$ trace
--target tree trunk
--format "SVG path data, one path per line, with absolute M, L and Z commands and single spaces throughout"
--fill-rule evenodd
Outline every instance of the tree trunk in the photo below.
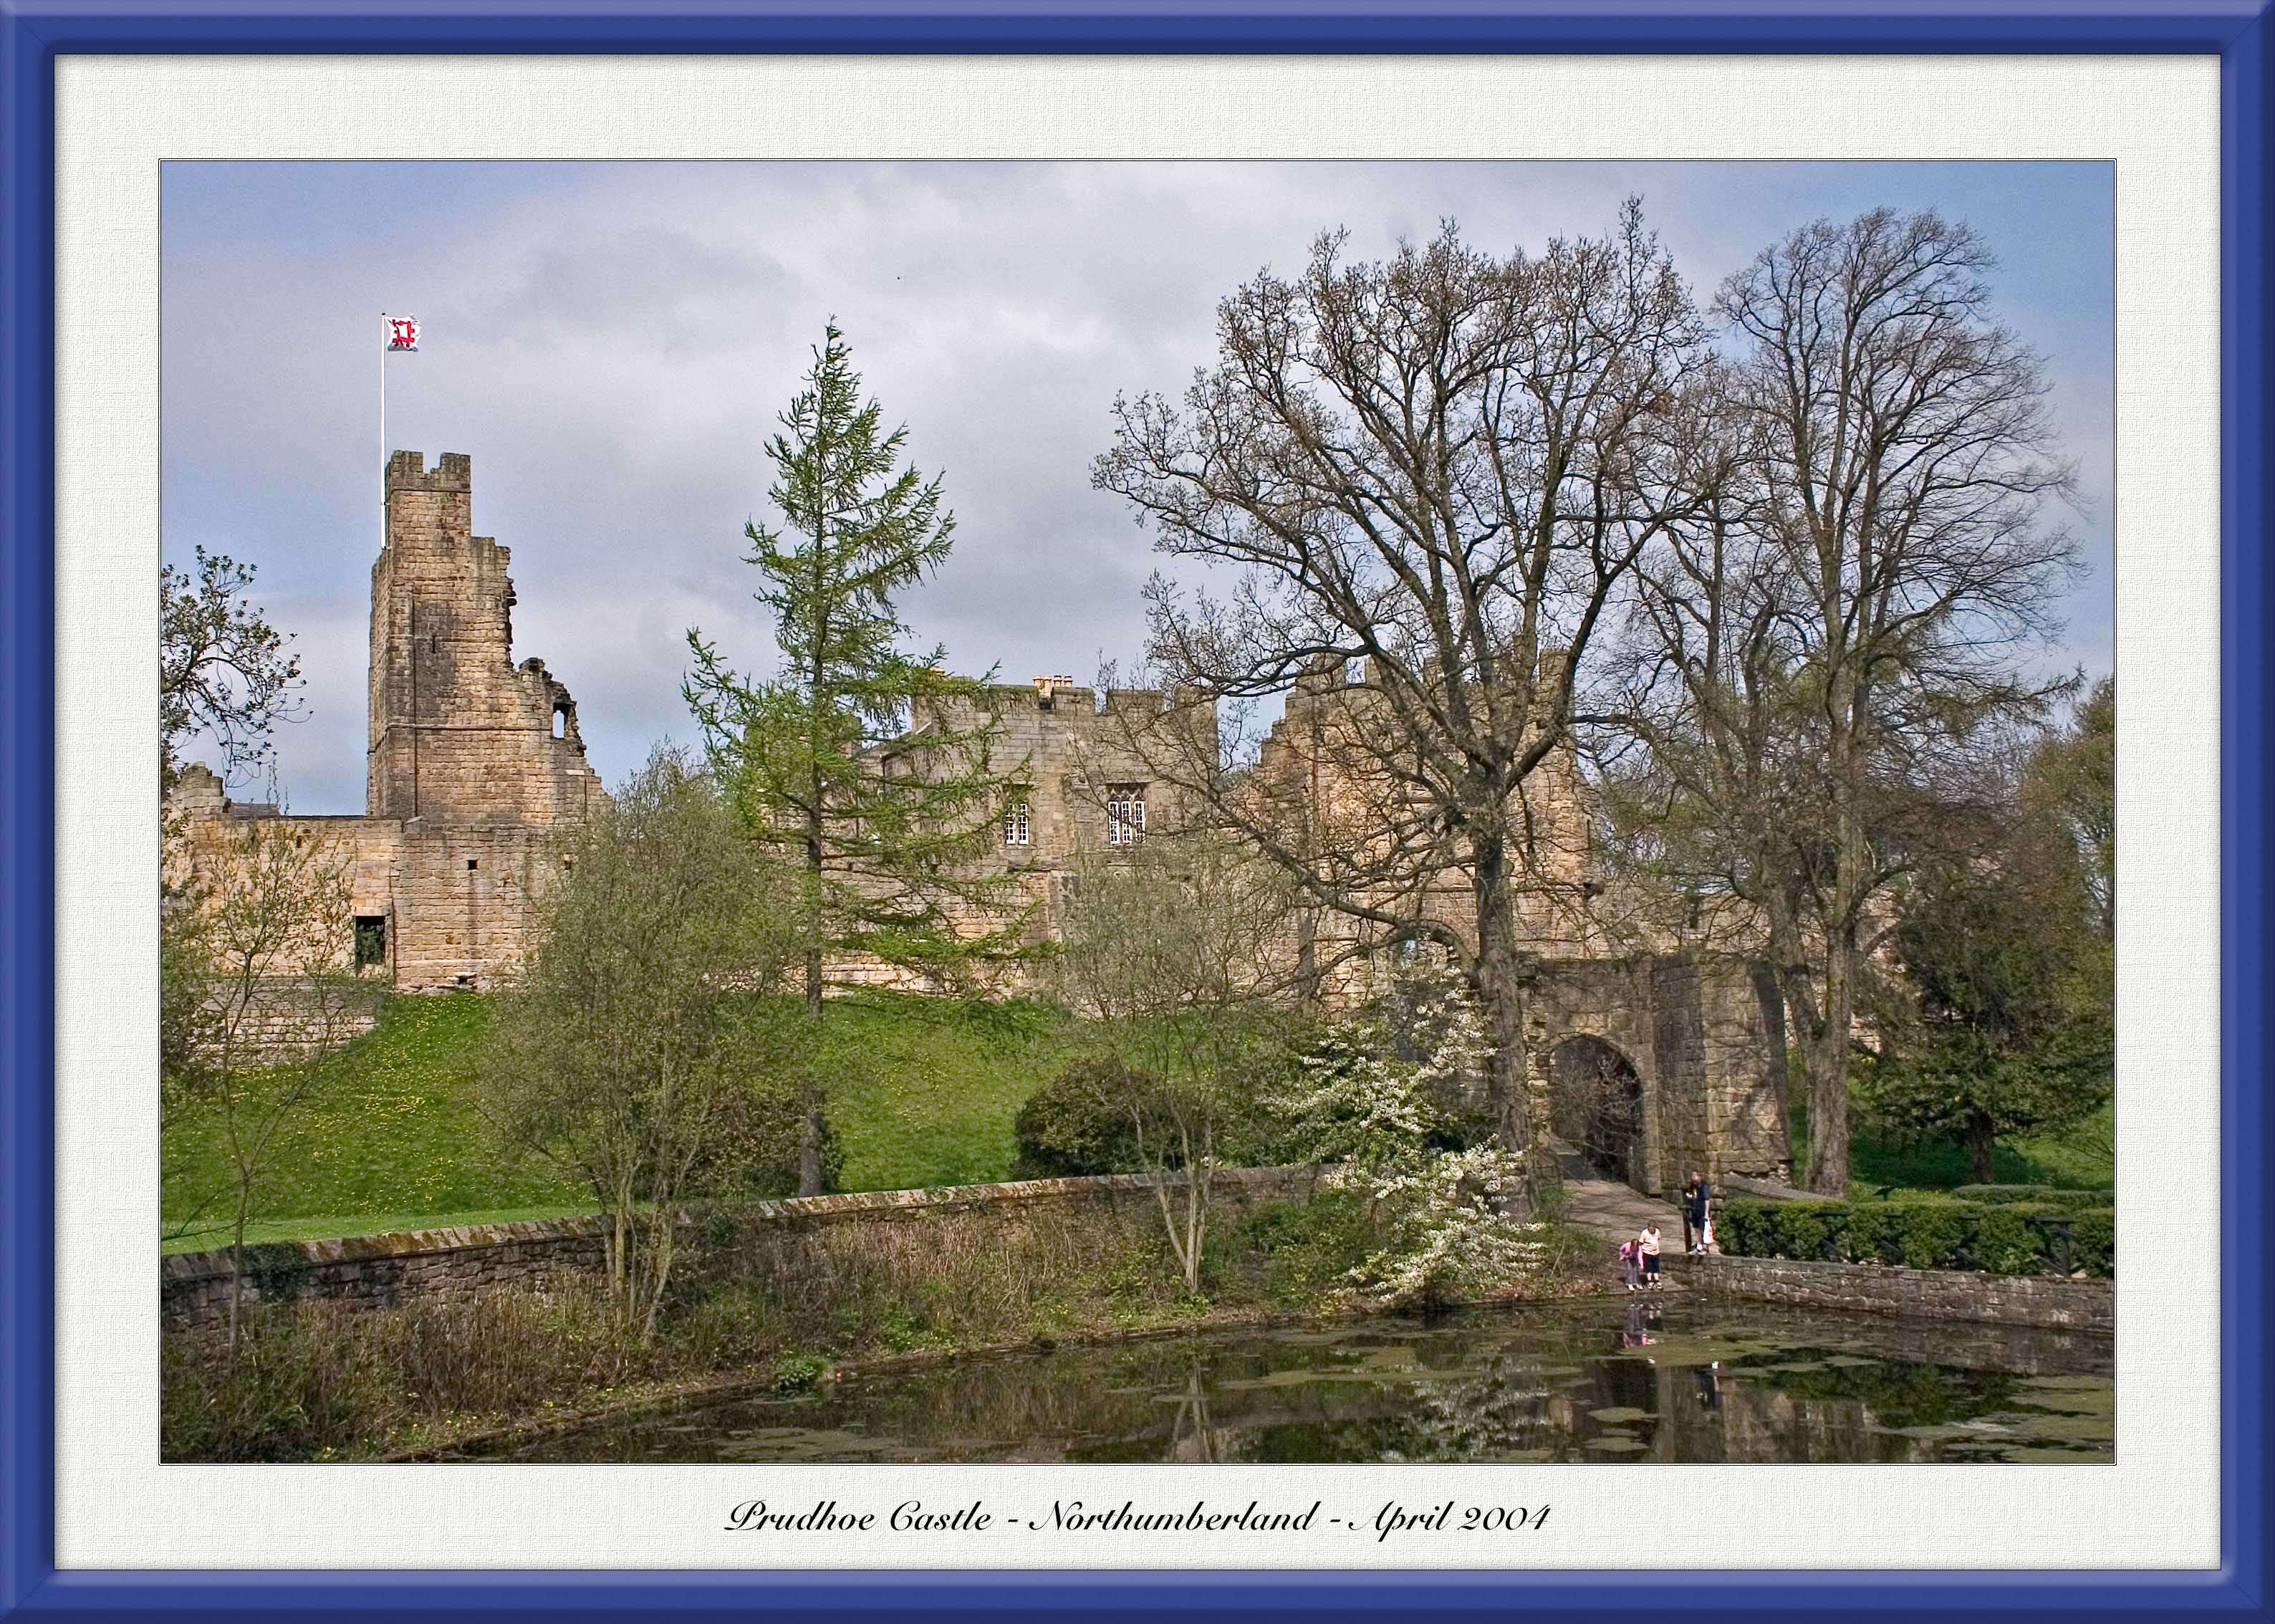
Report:
M 1971 1162 L 1972 1182 L 1980 1184 L 1994 1183 L 1993 1153 L 1995 1140 L 1994 1125 L 1988 1116 L 1978 1113 L 1970 1115 L 1966 1125 L 1966 1142 Z
M 1809 1144 L 1803 1187 L 1812 1193 L 1839 1197 L 1848 1190 L 1849 1151 L 1848 1069 L 1853 1008 L 1854 943 L 1837 937 L 1825 947 L 1824 986 L 1819 1017 L 1812 1031 L 1805 1031 L 1803 1051 L 1808 1084 Z
M 822 863 L 822 827 L 819 812 L 809 812 L 805 857 L 811 895 L 805 958 L 805 1003 L 808 1019 L 818 1023 L 823 1016 L 823 956 L 820 909 Z M 805 1115 L 801 1129 L 798 1158 L 797 1193 L 801 1197 L 823 1194 L 822 1141 L 824 1122 L 821 1084 L 810 1076 L 805 1086 Z M 817 807 L 820 791 L 818 777 L 813 790 Z
M 1527 1171 L 1524 1190 L 1512 1203 L 1512 1216 L 1523 1217 L 1552 1198 L 1561 1185 L 1561 1169 L 1541 1143 L 1526 1059 L 1523 985 L 1518 957 L 1515 910 L 1508 884 L 1505 843 L 1498 838 L 1480 837 L 1473 842 L 1472 875 L 1478 929 L 1478 998 L 1492 1047 L 1490 1094 L 1503 1147 L 1523 1159 Z

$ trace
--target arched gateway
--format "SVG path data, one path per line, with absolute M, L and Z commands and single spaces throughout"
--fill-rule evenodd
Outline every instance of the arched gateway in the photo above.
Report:
M 1724 956 L 1679 954 L 1613 960 L 1544 959 L 1533 963 L 1527 988 L 1530 1061 L 1546 1092 L 1551 1132 L 1603 1175 L 1651 1193 L 1672 1195 L 1694 1173 L 1790 1179 L 1791 1159 L 1784 1094 L 1786 1053 L 1782 1000 L 1771 967 L 1757 961 Z
M 1599 1039 L 1583 1035 L 1564 1040 L 1552 1051 L 1549 1067 L 1552 1128 L 1556 1136 L 1601 1174 L 1641 1188 L 1647 1177 L 1644 1155 L 1644 1099 L 1637 1069 L 1617 1048 Z

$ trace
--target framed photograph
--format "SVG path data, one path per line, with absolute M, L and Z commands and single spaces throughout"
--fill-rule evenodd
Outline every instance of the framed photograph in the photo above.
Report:
M 2270 307 L 2268 4 L 1276 7 L 171 8 L 0 4 L 7 96 L 0 306 L 0 1616 L 1002 1613 L 2266 1613 L 2265 931 Z

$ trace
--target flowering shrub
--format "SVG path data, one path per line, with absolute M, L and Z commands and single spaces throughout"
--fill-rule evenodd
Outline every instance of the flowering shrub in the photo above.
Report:
M 1462 1151 L 1427 1152 L 1405 1169 L 1339 1167 L 1330 1181 L 1366 1193 L 1383 1217 L 1386 1244 L 1349 1273 L 1353 1285 L 1370 1300 L 1385 1306 L 1436 1307 L 1474 1297 L 1492 1288 L 1528 1279 L 1546 1257 L 1542 1226 L 1514 1220 L 1501 1211 L 1503 1197 L 1516 1189 L 1523 1175 L 1523 1161 L 1489 1141 Z
M 1490 1137 L 1465 1146 L 1447 1104 L 1464 1079 L 1484 1074 L 1492 1055 L 1481 1015 L 1459 979 L 1440 975 L 1418 978 L 1405 990 L 1406 1031 L 1395 1036 L 1381 1015 L 1340 1023 L 1303 1062 L 1303 1079 L 1271 1104 L 1292 1123 L 1294 1137 L 1310 1159 L 1330 1165 L 1326 1184 L 1364 1196 L 1384 1243 L 1347 1276 L 1359 1294 L 1383 1306 L 1440 1306 L 1529 1275 L 1545 1254 L 1541 1226 L 1513 1220 L 1500 1210 L 1523 1175 L 1523 1159 Z

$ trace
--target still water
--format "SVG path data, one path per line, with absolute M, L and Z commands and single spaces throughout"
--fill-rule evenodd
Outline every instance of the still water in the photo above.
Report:
M 2113 1460 L 2113 1363 L 2108 1338 L 2022 1328 L 1799 1312 L 1689 1293 L 1428 1319 L 1400 1319 L 971 1358 L 933 1368 L 852 1378 L 807 1394 L 739 1398 L 653 1412 L 548 1438 L 503 1457 L 558 1462 L 1040 1461 L 2089 1462 Z

